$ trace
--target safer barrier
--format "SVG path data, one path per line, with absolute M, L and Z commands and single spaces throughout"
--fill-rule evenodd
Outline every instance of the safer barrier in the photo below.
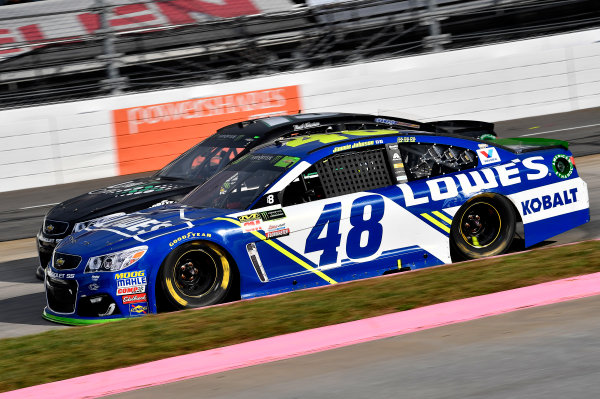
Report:
M 210 134 L 219 126 L 257 116 L 296 112 L 337 111 L 378 113 L 427 120 L 457 118 L 497 121 L 600 106 L 600 29 L 482 47 L 325 69 L 208 85 L 11 110 L 0 112 L 0 192 L 105 177 L 159 168 L 186 148 Z

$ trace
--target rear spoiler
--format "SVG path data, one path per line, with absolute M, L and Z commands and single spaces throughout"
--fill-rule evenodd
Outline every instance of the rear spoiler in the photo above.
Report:
M 440 133 L 460 135 L 478 139 L 493 139 L 497 137 L 497 135 L 494 130 L 494 125 L 495 124 L 481 121 L 467 120 L 446 120 L 442 121 L 437 121 L 425 123 L 421 125 L 420 129 L 434 133 Z
M 568 151 L 568 142 L 560 140 L 539 138 L 521 137 L 516 138 L 498 138 L 489 140 L 491 145 L 498 145 L 514 151 L 512 152 L 520 153 L 552 148 L 562 148 Z

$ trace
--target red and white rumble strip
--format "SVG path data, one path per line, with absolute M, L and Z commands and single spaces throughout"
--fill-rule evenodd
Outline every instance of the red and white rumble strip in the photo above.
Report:
M 129 367 L 21 389 L 0 394 L 0 399 L 21 398 L 93 398 L 230 370 L 303 355 L 412 332 L 509 312 L 524 308 L 541 306 L 600 294 L 600 272 L 512 290 L 440 304 L 362 320 L 304 331 L 156 361 Z

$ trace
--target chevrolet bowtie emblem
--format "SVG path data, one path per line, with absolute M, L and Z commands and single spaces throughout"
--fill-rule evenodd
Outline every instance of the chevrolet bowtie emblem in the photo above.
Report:
M 50 224 L 51 225 L 47 225 L 46 227 L 46 231 L 48 232 L 52 232 L 54 230 L 54 226 Z
M 58 258 L 56 261 L 56 265 L 59 266 L 63 266 L 65 262 L 66 261 L 62 258 Z

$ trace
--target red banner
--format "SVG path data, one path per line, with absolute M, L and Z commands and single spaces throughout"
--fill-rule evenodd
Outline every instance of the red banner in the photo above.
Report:
M 159 169 L 189 148 L 214 133 L 220 128 L 229 124 L 263 116 L 281 115 L 298 113 L 301 109 L 298 86 L 291 86 L 240 93 L 228 94 L 220 96 L 201 98 L 115 110 L 113 111 L 114 131 L 118 157 L 119 173 L 122 175 Z

